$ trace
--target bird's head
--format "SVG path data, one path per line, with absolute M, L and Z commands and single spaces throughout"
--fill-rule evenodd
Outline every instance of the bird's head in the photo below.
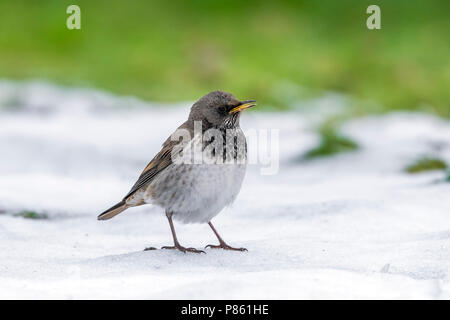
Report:
M 232 94 L 221 91 L 213 91 L 202 97 L 192 106 L 189 119 L 196 121 L 201 121 L 205 120 L 216 127 L 233 127 L 239 125 L 239 116 L 241 112 L 256 105 L 256 100 L 251 100 L 241 101 L 235 98 Z

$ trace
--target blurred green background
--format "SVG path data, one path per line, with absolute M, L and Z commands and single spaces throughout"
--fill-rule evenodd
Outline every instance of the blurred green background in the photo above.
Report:
M 240 98 L 256 98 L 263 108 L 288 108 L 300 99 L 318 96 L 330 90 L 343 93 L 355 99 L 355 111 L 362 113 L 402 109 L 430 111 L 450 118 L 450 18 L 450 1 L 364 1 L 213 1 L 209 0 L 177 1 L 80 1 L 50 0 L 46 1 L 0 0 L 0 79 L 43 79 L 66 85 L 100 88 L 119 94 L 134 95 L 147 100 L 167 102 L 185 100 L 195 100 L 207 92 L 217 89 L 228 90 Z M 66 7 L 71 4 L 77 4 L 81 7 L 82 30 L 66 29 Z M 366 25 L 366 7 L 374 3 L 381 7 L 381 30 L 367 30 Z

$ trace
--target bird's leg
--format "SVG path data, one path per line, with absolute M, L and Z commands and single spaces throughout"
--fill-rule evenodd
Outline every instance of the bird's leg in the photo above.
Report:
M 213 231 L 217 238 L 219 242 L 219 245 L 207 245 L 205 248 L 221 249 L 239 251 L 249 251 L 245 248 L 234 248 L 226 244 L 225 242 L 218 233 L 214 227 L 211 222 L 208 222 L 209 225 Z
M 165 246 L 160 249 L 177 249 L 185 253 L 188 252 L 201 253 L 205 253 L 204 251 L 195 249 L 196 248 L 186 248 L 180 245 L 180 243 L 178 242 L 175 230 L 172 219 L 172 213 L 170 212 L 166 212 L 166 215 L 168 219 L 172 234 L 174 242 L 174 246 Z

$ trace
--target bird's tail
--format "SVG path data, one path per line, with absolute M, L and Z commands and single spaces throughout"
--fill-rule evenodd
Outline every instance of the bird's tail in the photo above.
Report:
M 122 201 L 118 203 L 104 212 L 99 215 L 97 219 L 100 220 L 106 220 L 110 219 L 128 208 L 128 207 L 125 201 L 123 199 Z

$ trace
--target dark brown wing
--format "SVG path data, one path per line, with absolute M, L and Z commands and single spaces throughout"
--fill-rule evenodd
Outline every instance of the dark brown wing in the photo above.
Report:
M 125 201 L 127 199 L 137 191 L 143 187 L 149 184 L 156 175 L 169 166 L 172 162 L 171 157 L 172 146 L 171 144 L 162 148 L 162 149 L 151 161 L 146 167 L 141 174 L 138 179 L 129 192 L 124 198 Z
M 172 162 L 172 149 L 179 144 L 179 141 L 172 141 L 169 137 L 164 143 L 162 148 L 160 152 L 155 156 L 145 168 L 139 177 L 137 181 L 133 186 L 129 192 L 124 198 L 123 200 L 127 199 L 136 192 L 144 186 L 148 186 L 156 175 L 162 171 L 169 166 Z M 188 127 L 188 123 L 184 123 L 177 129 L 184 129 Z

